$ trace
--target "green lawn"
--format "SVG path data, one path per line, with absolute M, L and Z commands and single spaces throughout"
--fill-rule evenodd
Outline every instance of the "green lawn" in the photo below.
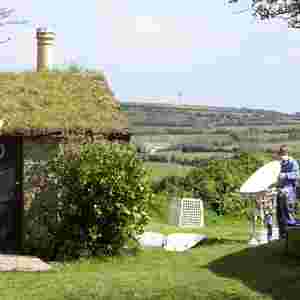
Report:
M 2 273 L 0 279 L 0 293 L 1 299 L 9 300 L 62 299 L 76 300 L 91 299 L 198 299 L 270 299 L 283 300 L 298 299 L 300 291 L 300 260 L 283 256 L 283 245 L 278 242 L 256 248 L 248 248 L 246 244 L 249 235 L 247 222 L 231 219 L 211 222 L 204 229 L 188 230 L 183 230 L 187 232 L 198 232 L 208 234 L 209 240 L 205 243 L 184 253 L 167 252 L 160 249 L 148 249 L 132 255 L 125 254 L 115 258 L 84 260 L 63 265 L 54 264 L 54 270 L 48 273 Z M 179 231 L 174 227 L 161 224 L 149 224 L 146 230 L 152 230 L 168 233 Z
M 246 245 L 249 238 L 249 225 L 247 221 L 234 218 L 222 218 L 216 217 L 211 213 L 207 212 L 205 220 L 206 226 L 202 228 L 192 229 L 182 229 L 164 224 L 164 218 L 157 217 L 146 227 L 146 231 L 154 231 L 166 234 L 178 232 L 190 232 L 206 234 L 209 239 L 201 245 L 183 253 L 167 252 L 162 249 L 146 249 L 136 253 L 124 252 L 121 256 L 110 258 L 85 259 L 78 261 L 64 264 L 52 263 L 53 271 L 46 273 L 2 273 L 0 279 L 0 299 L 11 300 L 64 300 L 137 299 L 188 300 L 192 299 L 227 300 L 248 300 L 252 299 L 275 300 L 295 300 L 299 298 L 300 290 L 300 259 L 284 256 L 284 244 L 277 241 L 267 245 L 254 248 L 250 248 Z M 188 168 L 156 163 L 146 163 L 147 167 L 151 168 L 153 177 L 180 174 L 184 175 Z

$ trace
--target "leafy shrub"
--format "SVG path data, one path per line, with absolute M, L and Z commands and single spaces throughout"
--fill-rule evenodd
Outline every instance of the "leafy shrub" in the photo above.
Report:
M 169 202 L 171 198 L 167 191 L 161 191 L 160 192 L 154 193 L 153 198 L 152 204 L 150 208 L 150 212 L 151 220 L 155 222 L 162 223 L 167 223 L 168 221 L 169 207 Z
M 153 192 L 158 193 L 162 192 L 166 192 L 169 194 L 178 194 L 179 191 L 185 190 L 185 178 L 181 176 L 169 176 L 165 177 L 158 182 L 154 182 L 152 185 Z
M 255 171 L 264 163 L 263 157 L 260 157 L 255 154 L 241 153 L 234 158 L 221 160 L 210 160 L 206 167 L 192 169 L 187 175 L 185 179 L 185 189 L 191 191 L 196 198 L 199 197 L 204 201 L 205 205 L 218 213 L 218 215 L 230 214 L 237 215 L 243 214 L 247 208 L 245 202 L 241 197 L 238 191 L 242 183 Z
M 152 220 L 157 220 L 162 223 L 167 223 L 169 214 L 169 204 L 170 200 L 174 197 L 182 198 L 183 197 L 192 197 L 191 192 L 187 192 L 187 189 L 185 185 L 185 178 L 182 176 L 166 176 L 160 180 L 152 182 L 152 189 L 154 193 L 151 209 L 151 214 Z
M 47 259 L 60 259 L 75 258 L 85 255 L 115 255 L 128 242 L 138 234 L 143 232 L 144 225 L 149 221 L 148 211 L 152 200 L 152 194 L 149 179 L 142 162 L 137 158 L 135 150 L 129 145 L 107 144 L 90 144 L 77 147 L 64 153 L 60 153 L 39 169 L 38 187 L 35 191 L 34 196 L 26 211 L 26 230 L 25 249 L 28 253 L 41 256 Z

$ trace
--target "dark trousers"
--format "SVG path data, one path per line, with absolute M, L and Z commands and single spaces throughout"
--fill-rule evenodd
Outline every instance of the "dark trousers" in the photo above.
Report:
M 277 206 L 276 211 L 277 219 L 279 230 L 279 237 L 281 238 L 285 238 L 286 236 L 286 227 L 289 225 L 293 225 L 296 223 L 294 215 L 295 211 L 295 205 L 294 201 L 289 201 L 288 197 L 284 192 L 280 191 L 279 192 L 277 196 Z

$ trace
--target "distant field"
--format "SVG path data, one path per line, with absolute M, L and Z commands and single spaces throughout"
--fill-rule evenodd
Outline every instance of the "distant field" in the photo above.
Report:
M 129 125 L 130 132 L 135 136 L 143 136 L 175 135 L 217 135 L 221 134 L 228 135 L 233 132 L 240 133 L 244 132 L 246 133 L 250 128 L 259 130 L 260 134 L 264 135 L 267 139 L 269 135 L 273 138 L 278 138 L 278 130 L 290 130 L 292 129 L 300 131 L 300 125 L 288 125 L 272 126 L 268 125 L 264 126 L 230 126 L 222 127 L 220 126 L 212 128 L 208 128 L 202 127 L 203 128 L 183 127 L 179 126 L 173 127 L 160 126 L 156 127 L 146 126 L 133 126 Z M 283 133 L 283 137 L 288 135 Z M 270 131 L 270 133 L 264 132 L 265 131 Z
M 231 143 L 232 139 L 229 135 L 223 134 L 191 134 L 187 135 L 183 134 L 184 135 L 159 134 L 161 135 L 141 135 L 133 136 L 131 140 L 132 142 L 141 143 L 146 143 L 144 142 L 153 143 L 159 143 L 180 144 L 212 144 L 215 142 L 226 142 Z
M 200 111 L 198 112 L 206 112 L 208 111 L 208 107 L 206 106 L 202 106 L 196 105 L 198 106 L 188 105 L 181 105 L 183 106 L 178 105 L 177 107 L 176 105 L 176 110 L 179 111 L 196 112 Z
M 157 155 L 161 155 L 166 157 L 173 156 L 174 156 L 179 159 L 187 158 L 190 159 L 196 158 L 201 159 L 207 159 L 211 157 L 223 157 L 228 155 L 228 153 L 224 152 L 198 152 L 188 153 L 184 153 L 180 151 L 161 151 L 163 152 L 158 152 Z
M 145 143 L 154 144 L 167 144 L 171 145 L 186 144 L 198 144 L 223 147 L 232 145 L 237 146 L 236 143 L 230 134 L 220 134 L 211 132 L 210 133 L 192 134 L 169 134 L 147 135 L 133 135 L 131 142 L 140 145 Z M 263 148 L 267 148 L 285 143 L 291 145 L 292 148 L 299 148 L 300 144 L 300 138 L 288 139 L 288 134 L 284 133 L 273 134 L 269 133 L 260 133 L 256 136 L 249 136 L 252 138 L 247 142 L 247 132 L 243 133 L 242 131 L 235 131 L 238 135 L 241 140 L 242 141 L 237 143 L 255 143 L 260 144 Z
M 151 177 L 152 180 L 156 180 L 164 177 L 171 176 L 184 176 L 193 168 L 189 166 L 183 166 L 176 164 L 163 163 L 155 162 L 145 162 L 145 164 L 146 168 L 150 171 Z
M 223 129 L 237 131 L 245 130 L 248 128 L 256 128 L 262 130 L 269 130 L 288 129 L 292 128 L 299 129 L 300 129 L 300 123 L 294 123 L 296 124 L 284 125 L 260 125 L 254 126 L 256 125 L 248 126 L 230 126 L 222 127 L 218 126 L 217 128 L 211 129 L 209 130 L 212 131 L 218 129 Z
M 206 129 L 199 128 L 185 127 L 161 127 L 141 126 L 133 126 L 129 124 L 129 128 L 130 132 L 134 135 L 151 135 L 174 134 L 176 135 L 181 134 L 185 135 L 196 134 L 201 134 L 206 133 Z
M 289 147 L 290 151 L 298 151 L 296 152 L 300 151 L 300 140 L 296 140 L 294 141 L 284 141 L 284 145 L 285 144 L 287 144 Z M 283 142 L 281 142 L 276 143 L 265 143 L 262 145 L 266 148 L 278 148 Z

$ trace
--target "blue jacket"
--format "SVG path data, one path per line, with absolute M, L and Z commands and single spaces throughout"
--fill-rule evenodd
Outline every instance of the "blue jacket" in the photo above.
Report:
M 298 162 L 294 159 L 292 158 L 287 159 L 289 160 L 282 160 L 281 163 L 281 174 L 285 174 L 285 178 L 281 180 L 281 186 L 291 186 L 296 187 L 297 180 L 299 179 L 299 166 Z

